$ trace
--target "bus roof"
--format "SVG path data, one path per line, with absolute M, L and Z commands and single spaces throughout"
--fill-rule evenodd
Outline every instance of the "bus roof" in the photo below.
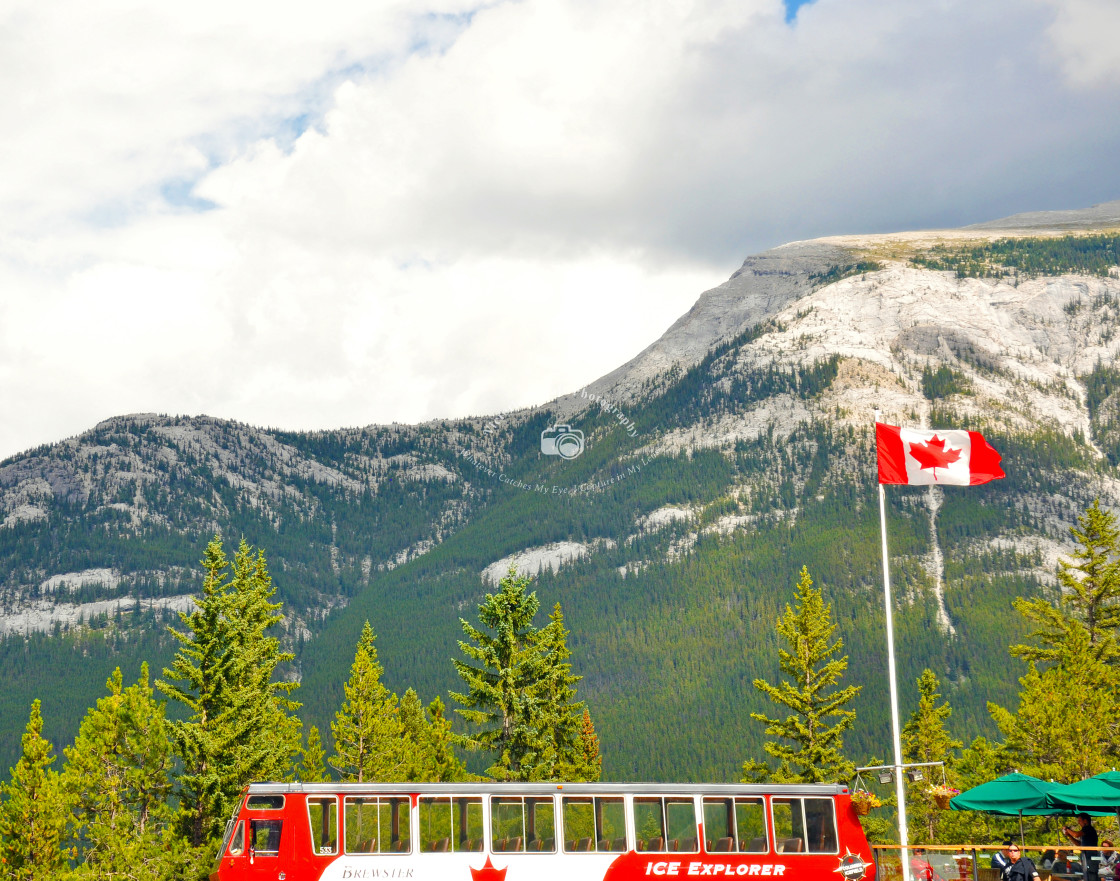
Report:
M 256 782 L 248 786 L 249 794 L 284 794 L 288 793 L 331 794 L 353 794 L 379 792 L 396 794 L 413 793 L 424 795 L 542 794 L 554 793 L 597 795 L 648 794 L 676 795 L 680 794 L 725 795 L 829 796 L 847 793 L 850 789 L 844 784 L 726 784 L 674 783 L 561 783 L 557 782 L 515 783 L 499 782 L 449 783 L 387 782 L 347 783 Z

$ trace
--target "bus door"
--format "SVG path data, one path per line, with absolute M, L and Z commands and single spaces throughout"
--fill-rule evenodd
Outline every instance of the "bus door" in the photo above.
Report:
M 291 863 L 291 842 L 294 830 L 285 828 L 287 824 L 283 810 L 285 797 L 281 795 L 250 795 L 240 821 L 240 828 L 235 830 L 230 846 L 230 854 L 234 855 L 238 878 L 248 881 L 281 881 L 285 867 Z M 235 850 L 241 851 L 235 855 Z

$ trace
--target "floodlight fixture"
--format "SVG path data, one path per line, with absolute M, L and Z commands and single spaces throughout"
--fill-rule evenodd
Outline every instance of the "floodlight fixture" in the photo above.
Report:
M 908 779 L 912 782 L 918 782 L 924 779 L 924 774 L 922 768 L 912 768 L 906 771 Z
M 880 784 L 888 784 L 893 782 L 893 773 L 889 770 L 880 770 L 877 774 L 877 779 Z

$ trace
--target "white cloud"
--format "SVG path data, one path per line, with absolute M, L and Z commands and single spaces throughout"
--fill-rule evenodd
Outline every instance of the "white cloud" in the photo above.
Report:
M 1081 87 L 1108 86 L 1117 84 L 1120 79 L 1120 5 L 1113 0 L 1047 0 L 1055 9 L 1055 19 L 1050 33 L 1062 53 L 1065 72 L 1073 84 Z
M 816 235 L 974 222 L 1022 210 L 1077 206 L 1120 196 L 1116 48 L 1101 38 L 1113 8 L 1104 0 L 939 0 L 815 0 L 788 26 L 779 0 L 614 0 L 428 1 L 279 5 L 227 2 L 178 7 L 123 4 L 11 5 L 0 21 L 0 112 L 18 123 L 0 145 L 0 295 L 0 394 L 21 416 L 0 426 L 0 456 L 80 430 L 107 416 L 130 411 L 201 412 L 294 429 L 483 413 L 541 402 L 581 386 L 637 353 L 753 249 Z

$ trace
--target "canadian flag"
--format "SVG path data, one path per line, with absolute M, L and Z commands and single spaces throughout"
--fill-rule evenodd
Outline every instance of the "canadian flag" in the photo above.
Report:
M 879 484 L 930 485 L 955 485 L 964 486 L 982 484 L 1006 476 L 999 465 L 1002 457 L 979 433 L 961 430 L 936 431 L 916 430 L 876 423 Z

